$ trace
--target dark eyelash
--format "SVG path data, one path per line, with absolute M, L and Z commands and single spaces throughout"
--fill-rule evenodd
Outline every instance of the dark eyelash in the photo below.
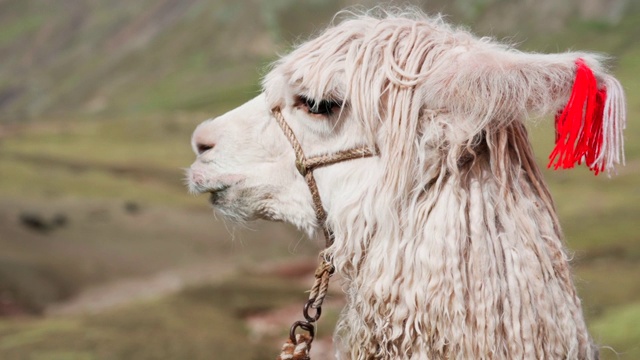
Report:
M 314 100 L 301 95 L 299 98 L 300 103 L 304 104 L 308 109 L 309 113 L 316 115 L 329 115 L 333 114 L 333 109 L 337 107 L 339 108 L 342 106 L 342 102 L 339 101 L 323 99 L 318 102 Z

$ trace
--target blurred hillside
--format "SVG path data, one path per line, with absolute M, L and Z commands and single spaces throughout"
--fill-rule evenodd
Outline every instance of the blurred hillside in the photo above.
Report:
M 258 88 L 259 74 L 256 70 L 288 45 L 322 28 L 338 10 L 348 6 L 371 7 L 376 1 L 320 0 L 310 1 L 276 0 L 272 1 L 250 0 L 180 0 L 103 1 L 97 0 L 2 0 L 0 6 L 0 122 L 19 121 L 70 114 L 133 114 L 179 110 L 220 110 L 231 102 L 240 102 L 254 94 Z M 594 48 L 618 55 L 637 45 L 638 30 L 625 31 L 638 22 L 638 2 L 633 0 L 515 1 L 483 0 L 432 0 L 413 3 L 430 12 L 441 11 L 451 16 L 452 21 L 469 24 L 480 33 L 501 37 L 508 36 L 517 42 L 543 40 L 548 51 L 575 45 L 571 42 L 555 43 L 555 34 L 570 30 L 584 40 L 609 32 L 615 32 L 615 41 L 593 43 Z

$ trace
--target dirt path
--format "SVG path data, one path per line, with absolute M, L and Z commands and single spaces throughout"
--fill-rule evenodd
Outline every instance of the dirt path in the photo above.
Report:
M 149 300 L 166 296 L 176 293 L 188 287 L 212 283 L 223 279 L 233 274 L 236 269 L 231 265 L 219 263 L 211 264 L 201 264 L 178 269 L 166 270 L 150 276 L 128 278 L 101 285 L 90 287 L 71 299 L 64 302 L 51 305 L 45 310 L 46 315 L 62 315 L 93 314 L 140 301 Z
M 232 265 L 219 263 L 202 264 L 178 269 L 168 270 L 149 276 L 124 279 L 86 289 L 77 296 L 67 301 L 49 306 L 46 310 L 47 316 L 68 316 L 98 313 L 140 301 L 156 299 L 176 293 L 188 287 L 214 283 L 233 276 L 239 269 Z M 292 323 L 301 318 L 301 304 L 293 303 L 264 312 L 250 315 L 245 318 L 250 339 L 257 341 L 264 339 L 273 339 L 273 347 L 278 348 L 285 339 L 281 336 L 282 330 L 290 327 Z M 274 264 L 260 264 L 253 271 L 270 276 L 283 277 L 302 284 L 311 284 L 315 265 L 307 259 Z M 331 333 L 323 333 L 315 339 L 311 354 L 314 360 L 333 360 L 333 345 Z M 344 299 L 336 294 L 340 293 L 337 284 L 332 284 L 333 299 L 326 301 L 325 307 L 336 313 L 344 304 Z

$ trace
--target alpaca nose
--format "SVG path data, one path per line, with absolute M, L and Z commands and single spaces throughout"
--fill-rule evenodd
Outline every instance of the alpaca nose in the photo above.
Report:
M 201 155 L 214 148 L 215 146 L 215 142 L 213 139 L 213 133 L 209 127 L 207 121 L 196 128 L 192 136 L 192 146 L 194 151 L 197 155 Z

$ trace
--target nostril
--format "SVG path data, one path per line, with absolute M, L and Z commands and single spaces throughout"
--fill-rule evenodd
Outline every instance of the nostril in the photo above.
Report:
M 212 149 L 215 146 L 212 144 L 206 144 L 198 143 L 196 147 L 197 147 L 198 154 L 200 155 Z

